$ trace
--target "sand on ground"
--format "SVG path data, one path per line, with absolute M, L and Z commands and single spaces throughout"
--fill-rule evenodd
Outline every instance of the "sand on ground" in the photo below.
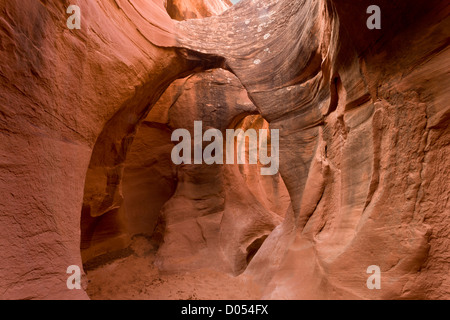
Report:
M 133 254 L 113 261 L 86 272 L 88 281 L 87 292 L 90 298 L 94 300 L 192 300 L 207 300 L 211 299 L 230 300 L 259 299 L 256 291 L 244 277 L 235 277 L 216 270 L 204 269 L 179 273 L 161 273 L 154 264 L 156 253 L 153 249 L 143 252 L 139 247 Z

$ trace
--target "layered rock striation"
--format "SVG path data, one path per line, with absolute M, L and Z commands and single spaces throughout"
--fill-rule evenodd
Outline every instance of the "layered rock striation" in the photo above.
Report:
M 448 247 L 443 238 L 448 231 L 448 187 L 442 192 L 448 166 L 439 159 L 448 152 L 448 92 L 445 88 L 448 82 L 448 9 L 444 1 L 405 3 L 398 6 L 379 1 L 383 14 L 382 30 L 365 29 L 367 1 L 349 5 L 343 1 L 244 1 L 218 17 L 177 23 L 179 44 L 203 53 L 210 53 L 223 56 L 227 67 L 238 76 L 252 100 L 273 128 L 280 128 L 280 171 L 290 194 L 294 213 L 270 235 L 250 265 L 247 272 L 263 284 L 266 298 L 441 298 L 448 295 L 448 265 L 444 257 Z M 368 290 L 366 286 L 367 269 L 371 264 L 381 267 L 384 290 Z M 440 168 L 441 174 L 430 168 Z
M 177 20 L 217 14 L 231 5 L 226 1 L 167 1 L 153 0 L 77 1 L 82 10 L 82 30 L 66 29 L 66 2 L 25 0 L 0 3 L 0 83 L 0 188 L 3 199 L 0 203 L 0 297 L 10 299 L 88 298 L 83 290 L 67 290 L 67 266 L 82 265 L 80 243 L 114 238 L 118 247 L 127 245 L 127 236 L 152 229 L 162 207 L 165 241 L 160 248 L 160 267 L 169 269 L 172 261 L 178 261 L 193 269 L 213 255 L 215 262 L 228 260 L 225 271 L 249 277 L 265 298 L 447 299 L 450 293 L 449 268 L 449 140 L 449 7 L 445 0 L 402 2 L 376 1 L 382 12 L 382 30 L 366 29 L 368 1 L 350 2 L 339 0 L 243 0 L 220 15 L 184 21 Z M 229 120 L 246 113 L 263 116 L 272 129 L 280 129 L 280 173 L 290 197 L 291 209 L 272 191 L 263 191 L 273 197 L 265 203 L 254 187 L 261 185 L 254 174 L 244 174 L 246 169 L 238 166 L 173 168 L 166 155 L 171 146 L 168 139 L 171 130 L 186 126 L 197 118 L 222 129 L 232 125 L 255 126 L 250 118 L 238 124 Z M 166 115 L 150 111 L 160 99 L 170 101 L 175 95 L 160 98 L 175 79 L 184 79 L 180 87 L 228 79 L 237 85 L 218 90 L 224 96 L 195 97 L 185 94 L 186 103 L 166 109 Z M 368 267 L 375 264 L 381 268 L 382 290 L 369 290 L 366 285 Z M 150 188 L 157 181 L 164 180 L 148 210 L 146 193 L 138 194 L 139 184 Z M 101 218 L 108 227 L 97 235 L 89 222 L 83 232 L 83 213 L 87 219 Z M 183 242 L 176 237 L 192 224 L 191 240 Z M 225 99 L 224 105 L 197 105 L 208 100 Z M 179 217 L 179 206 L 189 206 L 190 217 Z M 186 76 L 214 68 L 225 69 L 192 76 Z M 233 221 L 247 217 L 240 230 Z M 187 250 L 181 247 L 188 243 L 195 244 Z M 205 92 L 203 84 L 195 93 Z

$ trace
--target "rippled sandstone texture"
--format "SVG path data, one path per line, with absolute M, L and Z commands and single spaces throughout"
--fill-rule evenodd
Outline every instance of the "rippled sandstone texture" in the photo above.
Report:
M 364 28 L 368 2 L 349 3 L 342 1 L 259 1 L 252 4 L 248 1 L 240 4 L 223 15 L 199 21 L 189 21 L 178 24 L 180 44 L 196 50 L 225 56 L 228 67 L 237 75 L 272 128 L 280 128 L 280 171 L 290 193 L 294 214 L 271 234 L 248 268 L 247 273 L 263 284 L 265 298 L 448 298 L 450 284 L 448 275 L 449 192 L 448 175 L 449 137 L 448 44 L 449 10 L 444 1 L 404 3 L 395 7 L 387 2 L 378 2 L 384 13 L 382 30 L 370 31 Z M 368 290 L 365 284 L 367 277 L 366 270 L 369 265 L 379 265 L 382 272 L 382 290 Z M 220 38 L 215 30 L 228 30 Z
M 167 12 L 171 18 L 178 20 L 197 19 L 221 14 L 223 12 L 229 8 L 233 4 L 228 0 L 216 0 L 212 1 L 198 0 L 167 0 L 166 5 Z
M 305 1 L 244 0 L 218 17 L 180 22 L 171 21 L 160 1 L 119 0 L 111 2 L 78 1 L 84 13 L 82 30 L 70 31 L 65 28 L 65 6 L 56 1 L 38 2 L 29 0 L 0 3 L 1 60 L 0 129 L 1 189 L 3 197 L 0 207 L 0 284 L 2 298 L 86 298 L 84 291 L 68 291 L 65 286 L 67 265 L 80 264 L 80 213 L 82 209 L 84 181 L 90 165 L 110 194 L 95 211 L 100 214 L 117 206 L 121 194 L 115 192 L 128 148 L 137 127 L 171 82 L 197 71 L 219 66 L 234 73 L 248 92 L 250 99 L 273 128 L 280 129 L 280 172 L 291 197 L 293 212 L 270 234 L 243 274 L 255 280 L 265 298 L 450 298 L 449 271 L 449 140 L 449 6 L 443 0 L 406 2 L 376 1 L 382 9 L 382 30 L 368 30 L 365 26 L 369 1 L 350 2 L 341 0 Z M 382 290 L 367 290 L 368 265 L 380 265 L 382 273 Z M 92 153 L 95 142 L 103 147 Z
M 259 177 L 260 165 L 192 165 L 181 165 L 177 169 L 177 188 L 175 194 L 162 208 L 162 215 L 166 225 L 164 242 L 158 252 L 157 264 L 162 270 L 177 271 L 203 267 L 212 267 L 235 275 L 244 271 L 247 265 L 262 242 L 280 222 L 289 205 L 288 195 L 285 187 L 279 176 Z M 204 130 L 211 128 L 220 129 L 224 135 L 227 128 L 258 129 L 268 126 L 259 115 L 249 116 L 257 111 L 239 81 L 230 73 L 221 69 L 217 69 L 210 72 L 200 74 L 175 82 L 164 95 L 161 100 L 167 97 L 176 97 L 175 101 L 159 103 L 154 108 L 156 115 L 161 107 L 170 107 L 167 118 L 169 127 L 173 130 L 183 128 L 193 133 L 194 121 L 201 119 Z M 153 109 L 148 118 L 154 117 Z M 186 111 L 186 106 L 190 106 L 190 110 Z M 173 93 L 181 90 L 179 95 Z
M 100 215 L 91 216 L 94 198 L 104 199 L 109 197 L 108 189 L 102 189 L 101 179 L 94 176 L 86 182 L 84 208 L 81 219 L 82 239 L 82 256 L 89 266 L 101 255 L 128 247 L 135 236 L 146 236 L 153 239 L 154 247 L 159 247 L 157 265 L 163 271 L 180 271 L 196 269 L 203 267 L 213 267 L 231 274 L 237 274 L 243 271 L 262 242 L 281 220 L 289 206 L 290 200 L 285 186 L 279 175 L 269 176 L 260 176 L 260 165 L 189 165 L 175 166 L 171 161 L 171 153 L 174 143 L 170 142 L 173 130 L 184 128 L 193 133 L 194 121 L 202 119 L 203 129 L 214 128 L 221 130 L 224 136 L 227 128 L 246 130 L 268 128 L 268 124 L 257 114 L 257 109 L 248 98 L 245 90 L 233 74 L 220 68 L 175 81 L 166 91 L 137 130 L 123 166 L 123 178 L 113 190 L 120 198 L 120 203 Z
M 259 129 L 268 127 L 267 122 L 257 115 L 258 110 L 249 99 L 243 86 L 233 74 L 220 68 L 174 81 L 160 98 L 138 129 L 132 139 L 122 140 L 122 148 L 127 149 L 126 160 L 119 162 L 112 168 L 99 163 L 96 159 L 104 156 L 105 144 L 104 138 L 97 140 L 87 175 L 81 221 L 81 254 L 86 271 L 112 258 L 131 254 L 129 247 L 136 237 L 144 236 L 150 239 L 158 253 L 156 263 L 161 271 L 177 272 L 210 267 L 235 275 L 242 272 L 271 231 L 281 222 L 290 202 L 286 188 L 279 174 L 268 177 L 259 177 L 260 165 L 214 165 L 189 165 L 177 167 L 171 163 L 171 132 L 177 129 L 187 129 L 193 134 L 194 121 L 202 120 L 203 129 L 213 128 L 220 129 L 225 137 L 226 128 Z M 183 10 L 186 17 L 191 17 L 190 12 Z M 204 15 L 215 13 L 213 8 Z
M 173 80 L 199 70 L 207 69 L 217 58 L 192 59 L 188 51 L 163 47 L 174 46 L 176 42 L 173 23 L 161 1 L 78 1 L 82 14 L 82 30 L 70 31 L 66 26 L 68 4 L 57 1 L 42 2 L 31 0 L 1 2 L 0 7 L 0 48 L 2 85 L 0 89 L 1 170 L 0 239 L 0 276 L 1 297 L 11 299 L 54 298 L 88 298 L 83 290 L 68 290 L 66 286 L 68 265 L 82 265 L 80 253 L 80 213 L 87 170 L 92 158 L 99 168 L 98 175 L 110 189 L 126 153 L 126 143 L 140 121 L 144 119 L 150 105 L 154 104 Z M 104 149 L 92 154 L 94 143 L 103 139 Z M 105 199 L 104 206 L 114 205 L 114 199 Z

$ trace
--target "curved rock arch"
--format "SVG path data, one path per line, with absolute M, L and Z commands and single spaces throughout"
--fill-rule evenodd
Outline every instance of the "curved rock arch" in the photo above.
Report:
M 83 183 L 94 144 L 108 120 L 129 102 L 149 99 L 147 89 L 161 90 L 170 80 L 192 71 L 220 65 L 236 74 L 271 125 L 284 130 L 281 144 L 285 158 L 280 169 L 292 198 L 295 218 L 279 228 L 252 260 L 248 272 L 264 285 L 266 297 L 323 298 L 437 298 L 447 297 L 449 292 L 447 254 L 448 214 L 446 163 L 448 132 L 448 77 L 442 67 L 448 64 L 448 11 L 446 2 L 441 0 L 392 3 L 384 0 L 378 2 L 385 10 L 382 31 L 368 32 L 363 28 L 368 0 L 350 4 L 342 0 L 304 1 L 244 0 L 221 16 L 173 24 L 159 1 L 119 0 L 100 3 L 86 0 L 78 1 L 85 12 L 82 31 L 70 32 L 65 28 L 65 4 L 57 1 L 16 1 L 2 2 L 1 37 L 2 78 L 9 79 L 1 89 L 2 156 L 5 160 L 2 189 L 3 194 L 0 241 L 4 249 L 0 261 L 2 298 L 86 298 L 84 291 L 68 291 L 65 285 L 67 265 L 81 264 L 78 242 Z M 374 261 L 379 263 L 389 287 L 384 291 L 367 291 L 365 268 Z M 263 275 L 256 267 L 275 250 L 283 251 L 277 264 Z M 275 76 L 268 75 L 269 65 L 279 70 Z M 285 242 L 277 240 L 292 231 L 293 235 Z M 126 129 L 119 136 L 120 141 L 130 130 Z M 244 33 L 246 26 L 253 29 L 251 34 Z M 290 107 L 279 106 L 279 98 Z

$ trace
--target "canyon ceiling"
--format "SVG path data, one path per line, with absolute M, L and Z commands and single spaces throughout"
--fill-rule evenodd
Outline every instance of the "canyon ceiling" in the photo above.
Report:
M 13 0 L 0 2 L 0 282 L 0 299 L 88 299 L 85 289 L 67 290 L 67 266 L 85 264 L 99 255 L 127 249 L 133 236 L 147 233 L 158 248 L 157 267 L 172 272 L 206 267 L 249 279 L 264 299 L 450 299 L 450 51 L 450 6 L 446 0 L 391 1 L 305 0 L 243 0 L 234 6 L 227 0 L 77 0 L 82 12 L 82 28 L 70 31 L 66 25 L 68 1 Z M 195 120 L 222 131 L 231 128 L 280 129 L 280 173 L 272 177 L 259 176 L 259 165 L 185 165 L 177 168 L 170 160 L 171 132 L 178 128 L 192 129 Z M 368 30 L 366 8 L 374 4 L 382 9 L 382 29 Z M 367 289 L 367 268 L 374 264 L 381 268 L 382 290 Z

